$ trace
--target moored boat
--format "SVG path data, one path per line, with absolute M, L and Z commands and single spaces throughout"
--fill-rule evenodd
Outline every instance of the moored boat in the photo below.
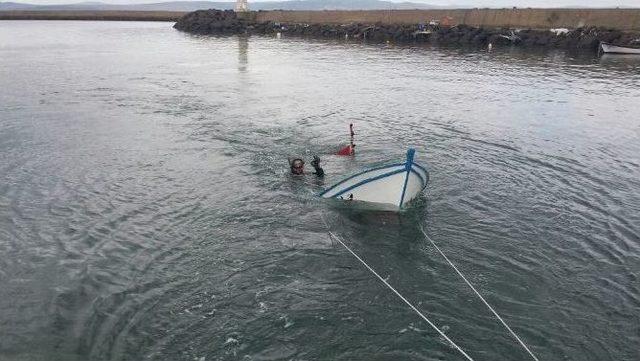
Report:
M 623 54 L 635 54 L 640 55 L 640 48 L 624 47 L 610 44 L 602 42 L 600 45 L 602 50 L 604 53 Z
M 429 173 L 425 168 L 414 162 L 415 149 L 408 149 L 405 163 L 394 163 L 369 169 L 348 177 L 342 180 L 320 193 L 321 197 L 326 198 L 341 199 L 346 201 L 365 202 L 376 204 L 386 209 L 399 210 L 406 206 L 409 202 L 418 196 L 426 186 L 429 179 Z

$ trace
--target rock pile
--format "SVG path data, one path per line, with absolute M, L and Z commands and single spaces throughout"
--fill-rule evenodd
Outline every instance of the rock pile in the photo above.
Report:
M 486 46 L 490 43 L 496 46 L 514 45 L 532 47 L 547 47 L 596 51 L 601 41 L 623 46 L 640 45 L 640 34 L 625 33 L 617 30 L 596 28 L 558 29 L 554 31 L 532 30 L 517 30 L 493 28 L 479 28 L 463 25 L 448 27 L 416 25 L 390 24 L 303 24 L 257 23 L 248 19 L 252 17 L 239 18 L 234 11 L 200 10 L 186 15 L 175 24 L 175 29 L 196 34 L 273 34 L 280 33 L 286 35 L 323 38 L 358 39 L 374 42 L 419 43 L 428 43 L 450 45 Z
M 232 10 L 217 10 L 211 9 L 209 10 L 200 10 L 188 13 L 175 23 L 174 28 L 178 30 L 194 34 L 237 34 L 246 33 L 250 23 L 243 19 L 238 18 L 237 14 Z

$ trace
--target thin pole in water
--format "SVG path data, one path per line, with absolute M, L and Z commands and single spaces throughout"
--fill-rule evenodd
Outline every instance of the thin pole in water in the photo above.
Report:
M 471 357 L 434 324 L 425 316 L 412 304 L 394 288 L 371 267 L 360 257 L 353 251 L 337 236 L 328 230 L 328 233 L 332 239 L 334 239 L 338 242 L 352 255 L 359 261 L 372 273 L 391 290 L 403 301 L 411 308 L 424 320 L 446 340 L 462 354 L 468 361 L 474 361 Z M 326 220 L 325 223 L 326 226 Z
M 427 234 L 422 226 L 420 226 L 420 230 L 426 238 L 441 255 L 457 273 L 474 292 L 512 335 L 528 353 L 535 361 L 539 361 L 538 359 L 520 338 L 507 324 L 497 312 L 493 308 L 467 279 L 440 249 L 436 244 Z

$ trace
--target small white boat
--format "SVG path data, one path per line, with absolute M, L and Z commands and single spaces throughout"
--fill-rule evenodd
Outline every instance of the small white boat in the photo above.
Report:
M 640 48 L 623 47 L 610 44 L 604 42 L 600 44 L 601 48 L 604 53 L 626 54 L 636 54 L 640 55 Z
M 426 169 L 413 161 L 415 149 L 408 149 L 405 163 L 395 163 L 366 170 L 344 179 L 319 194 L 323 198 L 341 199 L 347 201 L 375 203 L 385 209 L 400 210 L 420 194 L 425 187 L 429 179 L 429 174 Z

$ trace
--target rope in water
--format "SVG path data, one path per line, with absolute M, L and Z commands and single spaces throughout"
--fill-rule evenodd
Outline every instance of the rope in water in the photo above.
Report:
M 467 279 L 440 249 L 436 244 L 427 234 L 422 226 L 420 226 L 420 230 L 426 238 L 440 254 L 475 293 L 490 310 L 503 325 L 528 353 L 535 361 L 539 361 L 538 359 L 520 338 L 507 324 L 497 312 L 493 308 Z
M 360 257 L 352 250 L 336 235 L 329 230 L 328 231 L 329 236 L 337 241 L 352 255 L 359 261 L 372 273 L 391 290 L 403 301 L 411 308 L 424 320 L 446 340 L 462 354 L 468 361 L 473 361 L 473 359 L 461 348 L 453 341 L 442 331 L 425 316 L 412 304 L 394 288 L 371 267 Z M 326 226 L 326 220 L 325 223 Z

